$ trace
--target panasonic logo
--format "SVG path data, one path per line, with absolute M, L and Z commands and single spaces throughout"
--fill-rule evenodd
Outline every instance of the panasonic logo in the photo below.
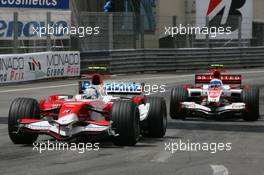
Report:
M 41 28 L 46 26 L 46 22 L 44 21 L 32 21 L 26 22 L 18 21 L 18 37 L 24 36 L 25 37 L 33 37 L 38 35 L 38 33 L 37 32 L 33 32 L 33 29 Z M 14 33 L 13 31 L 14 25 L 14 21 L 9 21 L 9 22 L 2 20 L 0 20 L 0 37 L 12 37 Z M 62 27 L 67 27 L 68 25 L 69 24 L 65 21 L 58 21 L 56 22 L 51 22 L 50 25 L 56 27 L 56 28 L 61 26 Z M 63 36 L 63 33 L 54 33 L 54 36 L 58 37 Z

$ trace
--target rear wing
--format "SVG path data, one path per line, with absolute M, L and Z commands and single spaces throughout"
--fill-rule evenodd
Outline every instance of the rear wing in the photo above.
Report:
M 221 78 L 220 79 L 222 80 L 223 84 L 242 84 L 242 76 L 240 75 L 221 75 Z M 210 81 L 214 78 L 213 75 L 205 75 L 207 74 L 203 75 L 201 74 L 199 75 L 195 75 L 195 84 L 206 84 L 210 83 Z

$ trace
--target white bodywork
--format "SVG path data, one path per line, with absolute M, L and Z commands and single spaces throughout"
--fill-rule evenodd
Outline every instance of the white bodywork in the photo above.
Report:
M 62 117 L 57 120 L 47 121 L 42 121 L 34 123 L 26 124 L 20 124 L 20 127 L 28 128 L 28 129 L 41 131 L 46 132 L 52 132 L 64 137 L 70 137 L 73 135 L 83 132 L 101 132 L 106 131 L 110 135 L 116 135 L 114 131 L 109 125 L 103 125 L 93 124 L 91 123 L 85 126 L 77 126 L 73 127 L 73 124 L 78 123 L 79 119 L 77 115 L 72 113 L 69 114 Z
M 52 132 L 65 137 L 67 136 L 71 136 L 82 132 L 97 132 L 108 131 L 108 133 L 110 133 L 114 132 L 111 128 L 110 126 L 106 126 L 100 125 L 90 124 L 86 126 L 80 126 L 72 127 L 72 124 L 76 123 L 73 120 L 70 125 L 61 126 L 57 123 L 50 123 L 47 121 L 40 121 L 42 122 L 38 122 L 29 124 L 21 124 L 21 126 L 28 128 L 32 130 L 47 131 Z M 112 135 L 114 135 L 113 133 Z
M 193 110 L 196 110 L 202 112 L 206 114 L 209 114 L 215 112 L 220 115 L 221 114 L 226 113 L 224 112 L 236 111 L 240 111 L 245 109 L 245 103 L 233 103 L 229 105 L 217 108 L 215 111 L 212 111 L 211 108 L 198 104 L 194 102 L 183 102 L 182 104 L 182 108 Z
M 195 94 L 195 96 L 202 97 L 206 97 L 206 101 L 203 103 L 218 103 L 220 102 L 222 97 L 231 97 L 232 94 L 241 94 L 243 90 L 239 89 L 231 89 L 229 85 L 224 85 L 216 90 L 214 89 L 210 89 L 209 85 L 203 85 L 202 88 L 188 88 L 188 96 L 192 98 L 192 94 Z M 213 110 L 209 107 L 203 104 L 199 104 L 195 102 L 181 102 L 182 106 L 180 106 L 184 109 L 186 109 L 189 111 L 200 112 L 208 115 L 212 114 L 213 115 L 219 115 L 228 112 L 238 112 L 243 111 L 247 108 L 246 107 L 245 103 L 240 102 L 232 103 L 229 104 L 224 106 L 220 106 Z

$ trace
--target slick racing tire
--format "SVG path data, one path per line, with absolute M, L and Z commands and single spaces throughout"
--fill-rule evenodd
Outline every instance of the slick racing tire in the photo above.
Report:
M 242 100 L 246 105 L 246 111 L 243 116 L 243 119 L 246 121 L 256 121 L 258 120 L 260 115 L 259 112 L 259 88 L 257 87 L 249 87 L 249 88 L 244 90 L 242 94 Z
M 157 138 L 161 138 L 165 135 L 167 127 L 167 115 L 166 104 L 164 99 L 160 97 L 148 97 L 146 102 L 150 104 L 149 109 L 149 111 L 147 119 L 143 121 L 143 135 L 149 137 Z
M 113 122 L 112 126 L 118 136 L 114 136 L 114 144 L 120 146 L 133 146 L 138 142 L 140 134 L 140 129 L 139 122 L 140 118 L 139 114 L 139 110 L 136 104 L 133 102 L 129 100 L 119 100 L 121 101 L 114 102 L 110 116 L 111 121 Z
M 38 136 L 38 134 L 34 133 L 19 131 L 18 124 L 18 120 L 26 118 L 29 119 L 39 119 L 40 117 L 38 113 L 39 111 L 39 107 L 38 103 L 35 99 L 25 98 L 18 98 L 13 101 L 9 110 L 8 123 L 8 130 L 9 136 L 12 142 L 16 144 L 31 144 L 37 140 Z
M 181 106 L 181 102 L 187 101 L 187 97 L 188 95 L 186 90 L 182 86 L 178 86 L 178 87 L 173 88 L 171 92 L 170 107 L 170 115 L 172 119 L 185 119 L 186 116 L 184 112 L 182 111 Z

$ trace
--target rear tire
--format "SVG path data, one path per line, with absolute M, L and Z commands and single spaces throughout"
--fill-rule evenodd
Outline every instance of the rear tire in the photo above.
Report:
M 143 133 L 146 133 L 145 136 L 157 138 L 162 138 L 166 134 L 167 124 L 167 115 L 166 104 L 164 99 L 160 97 L 148 97 L 147 99 L 147 103 L 150 103 L 149 113 L 147 118 L 146 121 L 143 121 L 144 125 Z
M 140 120 L 139 111 L 137 106 L 134 102 L 127 100 L 122 100 L 114 103 L 112 108 L 111 115 L 110 117 L 113 122 L 112 126 L 115 131 L 115 132 L 120 135 L 114 138 L 114 144 L 118 145 L 119 146 L 133 146 L 138 142 L 140 133 L 139 120 Z
M 187 101 L 187 99 L 188 95 L 186 90 L 182 86 L 178 86 L 178 87 L 172 89 L 171 93 L 170 106 L 170 115 L 172 119 L 184 119 L 186 118 L 186 114 L 182 111 L 181 106 L 181 102 Z
M 16 98 L 12 103 L 9 110 L 8 123 L 8 128 L 9 136 L 12 142 L 16 144 L 31 144 L 37 140 L 38 136 L 38 134 L 34 133 L 19 131 L 18 130 L 18 120 L 27 118 L 28 119 L 39 119 L 40 117 L 38 113 L 39 109 L 39 105 L 37 101 L 37 100 L 29 98 Z
M 256 121 L 258 120 L 260 115 L 259 112 L 259 88 L 257 87 L 250 87 L 250 88 L 243 91 L 242 96 L 242 100 L 246 105 L 246 111 L 243 116 L 243 119 L 246 121 Z

